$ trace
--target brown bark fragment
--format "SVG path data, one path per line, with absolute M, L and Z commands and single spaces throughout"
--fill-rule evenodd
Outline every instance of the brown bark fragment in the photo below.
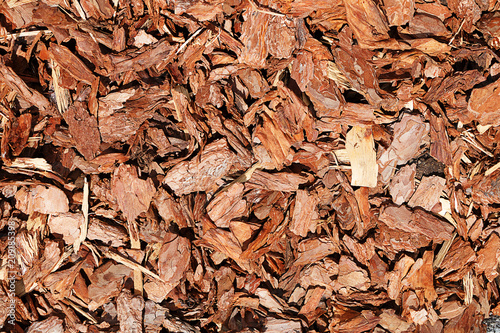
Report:
M 64 332 L 63 320 L 55 316 L 52 316 L 42 321 L 36 322 L 30 325 L 26 332 L 31 333 L 60 333 Z
M 242 199 L 244 191 L 244 185 L 240 183 L 236 183 L 229 186 L 228 190 L 219 193 L 215 197 L 207 206 L 207 212 L 209 216 L 219 228 L 228 228 L 231 220 L 238 218 L 245 215 L 247 210 L 247 204 L 246 200 Z
M 400 205 L 409 200 L 413 194 L 415 190 L 415 184 L 416 164 L 411 164 L 403 167 L 394 175 L 389 186 L 389 191 L 393 200 L 394 204 Z
M 0 63 L 0 74 L 2 78 L 2 82 L 8 85 L 10 89 L 11 89 L 21 96 L 24 99 L 39 109 L 42 115 L 54 115 L 56 112 L 55 108 L 42 94 L 37 91 L 30 88 L 10 67 L 6 66 L 3 60 Z
M 56 187 L 52 186 L 45 187 L 47 186 L 38 185 L 30 189 L 21 188 L 15 195 L 16 201 L 16 207 L 25 213 L 30 214 L 33 212 L 39 212 L 45 214 L 50 214 L 65 213 L 69 211 L 69 201 L 63 191 Z
M 120 332 L 135 332 L 139 333 L 143 332 L 143 317 L 144 301 L 141 296 L 132 296 L 129 290 L 123 290 L 117 298 L 117 317 L 120 324 Z
M 300 321 L 293 321 L 281 319 L 271 318 L 267 317 L 265 325 L 263 332 L 270 333 L 278 333 L 286 331 L 292 333 L 297 333 L 302 332 L 302 327 Z
M 423 141 L 428 135 L 429 129 L 429 125 L 424 123 L 419 115 L 413 115 L 405 114 L 400 121 L 394 126 L 394 138 L 390 146 L 387 150 L 383 150 L 378 160 L 380 171 L 381 179 L 383 183 L 387 183 L 394 173 L 395 167 L 398 165 L 402 165 L 411 159 L 414 158 Z
M 408 206 L 412 207 L 416 207 L 418 206 L 428 211 L 433 211 L 433 209 L 439 203 L 439 199 L 443 190 L 445 189 L 446 183 L 445 185 L 446 179 L 436 176 L 431 176 L 429 177 L 423 177 L 417 189 L 409 201 Z
M 462 238 L 457 237 L 450 248 L 448 252 L 444 258 L 440 266 L 443 271 L 436 276 L 438 277 L 442 277 L 446 280 L 453 281 L 457 281 L 462 279 L 471 269 L 471 264 L 476 261 L 476 255 L 470 245 L 461 239 Z
M 379 41 L 389 38 L 388 32 L 389 28 L 385 17 L 375 2 L 370 0 L 356 1 L 350 0 L 344 2 L 346 9 L 347 20 L 355 35 L 359 43 L 364 47 L 367 43 Z
M 178 195 L 186 194 L 197 191 L 206 191 L 212 189 L 215 182 L 227 174 L 232 167 L 233 162 L 235 158 L 235 154 L 230 150 L 225 140 L 218 140 L 206 146 L 197 159 L 181 162 L 172 168 L 167 174 L 163 181 L 166 184 Z
M 401 26 L 409 22 L 413 16 L 415 9 L 415 1 L 411 0 L 385 0 L 383 1 L 386 12 L 387 19 L 390 26 Z
M 500 254 L 500 237 L 494 232 L 488 239 L 485 244 L 483 248 L 478 252 L 477 257 L 477 262 L 475 266 L 475 269 L 478 274 L 484 273 L 487 279 L 491 281 L 500 274 L 497 271 L 498 262 Z
M 70 213 L 62 213 L 64 214 L 51 215 L 48 220 L 48 224 L 52 233 L 62 234 L 65 243 L 69 245 L 74 243 L 76 239 L 78 239 L 80 235 L 80 228 L 83 224 L 84 219 L 82 214 Z
M 386 250 L 394 253 L 403 250 L 410 251 L 414 251 L 418 248 L 428 245 L 431 241 L 438 243 L 442 242 L 450 238 L 453 230 L 453 226 L 437 218 L 433 215 L 420 210 L 416 210 L 412 212 L 407 208 L 403 206 L 400 207 L 390 206 L 382 209 L 379 219 L 380 232 L 377 235 L 375 240 L 377 244 Z
M 139 215 L 147 210 L 155 193 L 155 189 L 151 180 L 152 179 L 144 180 L 139 178 L 135 167 L 128 165 L 122 165 L 117 168 L 113 174 L 111 182 L 111 192 L 120 208 L 129 222 L 134 221 Z
M 308 195 L 307 191 L 299 190 L 296 195 L 295 206 L 292 219 L 289 226 L 291 232 L 302 237 L 306 237 L 308 232 L 315 232 L 317 223 L 318 215 L 317 210 L 318 198 L 314 195 Z
M 186 270 L 190 264 L 190 242 L 186 238 L 171 234 L 169 234 L 165 239 L 165 241 L 161 248 L 161 252 L 158 260 L 159 274 L 161 279 L 175 287 L 184 276 Z
M 498 181 L 498 176 L 500 175 L 500 171 L 496 171 L 491 174 L 487 176 L 481 178 L 477 178 L 475 183 L 472 187 L 472 197 L 474 201 L 484 204 L 489 204 L 498 203 L 500 198 L 500 187 Z
M 91 300 L 88 307 L 92 311 L 98 308 L 110 300 L 111 298 L 119 295 L 124 281 L 124 279 L 133 277 L 133 271 L 126 266 L 119 264 L 115 264 L 110 261 L 95 270 L 89 278 L 91 283 L 88 288 L 88 295 Z
M 69 127 L 69 131 L 76 143 L 77 150 L 84 156 L 86 160 L 92 160 L 98 152 L 101 142 L 98 128 L 97 119 L 91 115 L 89 113 L 81 102 L 75 102 L 63 115 L 63 116 Z

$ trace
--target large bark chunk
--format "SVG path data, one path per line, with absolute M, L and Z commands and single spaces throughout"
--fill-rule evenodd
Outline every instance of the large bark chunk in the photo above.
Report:
M 151 179 L 143 180 L 138 177 L 137 170 L 135 167 L 128 165 L 122 165 L 117 168 L 113 174 L 111 184 L 111 193 L 116 199 L 117 204 L 123 212 L 128 221 L 132 222 L 136 219 L 138 215 L 147 210 L 155 193 L 155 188 Z
M 186 194 L 197 191 L 207 191 L 213 188 L 216 181 L 220 179 L 224 176 L 231 170 L 233 162 L 237 156 L 230 150 L 225 140 L 218 140 L 206 146 L 199 156 L 189 161 L 183 161 L 172 168 L 167 174 L 163 181 L 166 184 L 178 195 Z

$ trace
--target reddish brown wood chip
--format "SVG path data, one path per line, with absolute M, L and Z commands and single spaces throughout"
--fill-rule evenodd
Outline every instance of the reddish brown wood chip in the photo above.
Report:
M 138 177 L 137 169 L 132 166 L 123 164 L 114 171 L 111 182 L 111 193 L 115 198 L 118 205 L 124 214 L 128 221 L 132 222 L 142 213 L 146 211 L 149 207 L 152 199 L 155 193 L 155 188 L 151 180 L 152 179 L 143 180 Z
M 142 332 L 143 322 L 143 317 L 144 301 L 142 297 L 138 296 L 132 296 L 130 290 L 123 290 L 117 298 L 116 302 L 117 304 L 117 318 L 120 323 L 120 332 Z
M 318 215 L 317 210 L 317 206 L 319 198 L 313 195 L 308 195 L 307 191 L 299 190 L 296 195 L 295 206 L 292 219 L 289 227 L 291 232 L 303 237 L 307 236 L 308 231 L 315 232 L 317 223 Z
M 225 140 L 219 140 L 206 146 L 198 158 L 189 161 L 185 161 L 178 164 L 169 171 L 163 181 L 166 184 L 178 195 L 186 194 L 197 191 L 207 191 L 213 188 L 215 182 L 227 174 L 232 167 L 235 159 L 235 154 L 229 148 Z

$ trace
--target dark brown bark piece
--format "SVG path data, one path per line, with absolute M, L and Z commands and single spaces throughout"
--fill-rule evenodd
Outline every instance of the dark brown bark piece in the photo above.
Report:
M 89 113 L 81 102 L 76 102 L 70 106 L 63 116 L 69 127 L 69 131 L 76 143 L 77 150 L 84 156 L 86 160 L 92 160 L 98 152 L 101 142 L 98 128 L 97 119 L 91 115 Z

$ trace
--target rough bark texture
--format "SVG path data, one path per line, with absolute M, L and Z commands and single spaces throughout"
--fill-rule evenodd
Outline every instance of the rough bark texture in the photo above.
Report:
M 334 0 L 203 0 L 8 0 L 0 3 L 0 332 L 332 332 L 484 332 L 483 320 L 491 314 L 500 315 L 499 263 L 500 259 L 500 56 L 500 6 L 496 1 Z

